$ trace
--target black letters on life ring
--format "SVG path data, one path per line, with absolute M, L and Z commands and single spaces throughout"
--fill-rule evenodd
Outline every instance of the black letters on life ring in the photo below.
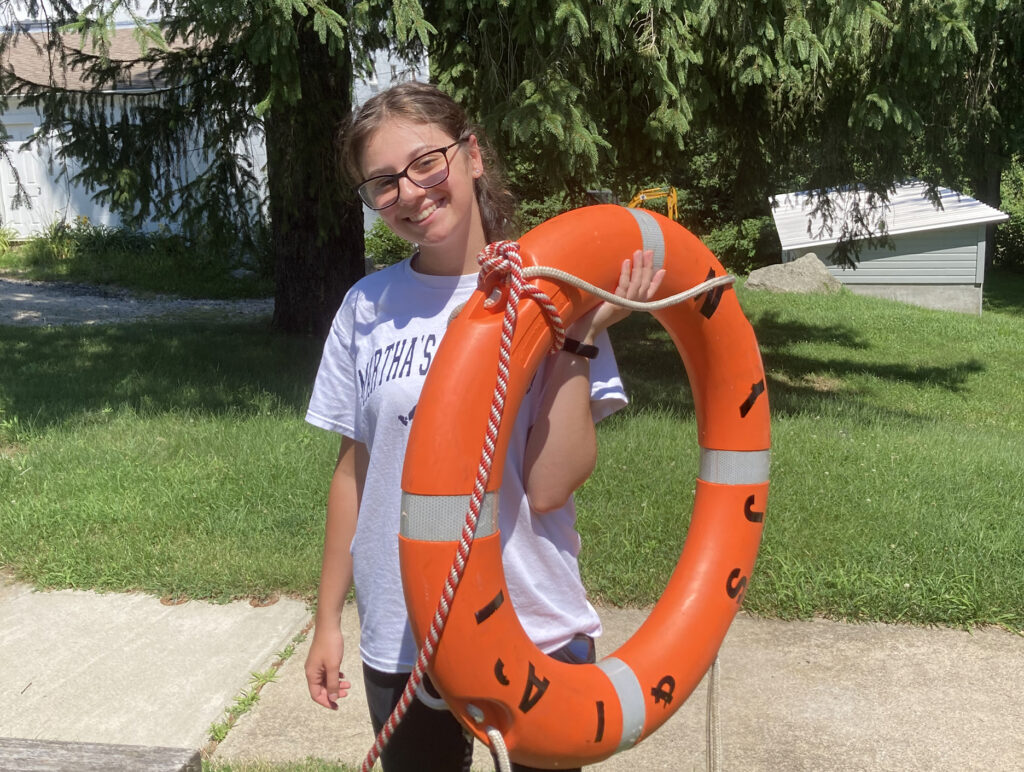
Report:
M 724 286 L 716 286 L 701 296 L 704 300 L 699 312 L 709 320 L 718 307 L 724 290 Z M 705 281 L 711 280 L 716 276 L 714 268 L 710 268 Z
M 741 577 L 741 568 L 734 568 L 727 579 L 726 590 L 730 598 L 735 599 L 739 605 L 742 603 L 745 592 L 748 582 L 748 577 L 744 576 Z
M 491 602 L 475 612 L 475 618 L 478 625 L 487 620 L 504 602 L 503 590 L 499 590 L 498 594 L 493 598 Z
M 494 675 L 499 683 L 504 686 L 508 686 L 510 682 L 504 673 L 504 662 L 499 658 L 496 662 L 494 668 Z
M 764 380 L 760 380 L 752 385 L 750 394 L 740 407 L 740 413 L 741 417 L 746 417 L 746 416 L 752 408 L 757 399 L 765 390 L 765 384 Z
M 753 510 L 753 505 L 755 501 L 755 495 L 750 495 L 747 499 L 744 506 L 744 515 L 747 520 L 753 523 L 761 523 L 764 519 L 764 511 L 759 511 Z
M 544 694 L 550 683 L 548 678 L 539 679 L 536 675 L 534 663 L 530 662 L 527 682 L 522 698 L 518 707 L 521 712 L 526 713 L 533 708 Z
M 596 701 L 597 717 L 597 729 L 594 742 L 599 743 L 603 739 L 605 720 L 604 701 Z
M 665 675 L 658 683 L 654 688 L 653 686 L 650 693 L 654 698 L 656 704 L 664 702 L 666 707 L 672 703 L 674 691 L 676 685 L 675 680 L 671 675 Z

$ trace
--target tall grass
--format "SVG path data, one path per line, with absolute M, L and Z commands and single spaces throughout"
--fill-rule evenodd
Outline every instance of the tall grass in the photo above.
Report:
M 239 298 L 268 296 L 273 292 L 272 271 L 268 254 L 226 249 L 219 243 L 189 240 L 178 234 L 165 231 L 143 232 L 121 227 L 117 228 L 89 223 L 88 218 L 80 218 L 71 223 L 56 220 L 37 235 L 18 245 L 5 244 L 0 236 L 0 273 L 38 281 L 65 281 L 116 286 L 142 292 L 171 294 L 189 298 Z
M 40 586 L 94 588 L 220 599 L 280 592 L 311 596 L 315 588 L 327 482 L 337 449 L 337 438 L 305 426 L 301 420 L 319 357 L 318 343 L 274 335 L 262 321 L 197 324 L 161 322 L 86 328 L 0 328 L 0 564 Z M 773 415 L 772 480 L 763 546 L 746 598 L 747 608 L 767 616 L 809 616 L 1024 628 L 1024 584 L 1019 579 L 1024 546 L 1024 415 L 1019 407 L 1024 354 L 1024 291 L 1011 276 L 998 285 L 1008 289 L 979 319 L 846 294 L 824 297 L 738 292 L 762 345 Z M 691 510 L 698 451 L 692 403 L 681 366 L 667 335 L 652 321 L 637 315 L 613 329 L 616 349 L 634 404 L 599 425 L 600 466 L 579 493 L 584 578 L 592 595 L 615 604 L 648 604 L 657 598 L 677 560 Z

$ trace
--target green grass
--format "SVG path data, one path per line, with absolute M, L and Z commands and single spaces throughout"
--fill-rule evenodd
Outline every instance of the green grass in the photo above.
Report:
M 338 440 L 301 422 L 319 355 L 315 342 L 274 336 L 263 321 L 161 323 L 52 329 L 0 327 L 0 562 L 39 586 L 145 590 L 154 594 L 221 599 L 278 592 L 310 597 L 315 589 L 327 483 Z M 738 292 L 762 345 L 773 415 L 772 481 L 763 547 L 745 600 L 755 613 L 787 618 L 808 616 L 958 625 L 996 624 L 1024 630 L 1024 584 L 1019 580 L 1024 541 L 1024 425 L 1019 374 L 1024 370 L 1024 288 L 1015 276 L 989 278 L 994 291 L 981 318 L 933 311 L 844 293 L 827 297 Z M 593 597 L 633 606 L 655 601 L 676 561 L 689 519 L 697 454 L 692 403 L 676 353 L 658 326 L 638 314 L 614 330 L 618 357 L 635 403 L 600 426 L 600 467 L 579 494 L 584 578 Z
M 237 762 L 203 761 L 203 772 L 355 772 L 356 767 L 311 758 L 300 762 L 276 763 L 255 761 L 249 762 Z
M 0 388 L 0 524 L 5 534 L 0 544 L 0 564 L 12 565 L 21 576 L 43 586 L 92 587 L 105 590 L 141 589 L 155 594 L 223 599 L 276 592 L 312 594 L 317 578 L 316 554 L 322 537 L 323 499 L 338 441 L 304 424 L 301 418 L 319 356 L 318 343 L 272 335 L 264 322 L 156 324 L 44 329 L 0 327 L 0 357 L 6 373 Z
M 989 623 L 1024 628 L 1024 589 L 1018 579 L 1024 542 L 1024 426 L 1019 375 L 1024 364 L 1024 286 L 1015 295 L 1009 292 L 981 318 L 933 311 L 843 293 L 837 297 L 777 295 L 739 291 L 762 345 L 773 415 L 772 481 L 764 543 L 744 605 L 757 613 L 790 618 L 811 616 L 962 625 Z M 585 580 L 593 595 L 622 605 L 655 601 L 678 557 L 692 504 L 697 455 L 692 403 L 668 336 L 649 320 L 636 316 L 615 331 L 617 353 L 638 405 L 602 426 L 600 467 L 580 494 Z
M 189 298 L 227 299 L 270 296 L 274 290 L 269 268 L 233 256 L 222 246 L 190 242 L 179 235 L 167 232 L 143 233 L 126 229 L 94 225 L 83 219 L 70 224 L 54 223 L 42 233 L 24 243 L 11 246 L 0 234 L 0 274 L 38 281 L 63 281 L 116 286 L 144 293 L 163 293 Z M 240 267 L 250 269 L 238 277 L 232 275 L 233 270 Z

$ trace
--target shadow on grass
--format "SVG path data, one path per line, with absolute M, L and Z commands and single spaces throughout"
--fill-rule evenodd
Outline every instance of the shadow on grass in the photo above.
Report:
M 836 401 L 858 401 L 857 397 L 843 387 L 850 377 L 868 375 L 894 383 L 908 383 L 916 386 L 937 388 L 953 393 L 964 392 L 970 377 L 985 370 L 981 362 L 974 358 L 944 366 L 925 365 L 904 361 L 865 361 L 856 357 L 824 356 L 815 357 L 793 352 L 796 347 L 806 351 L 804 344 L 817 344 L 839 348 L 844 351 L 860 351 L 871 357 L 872 343 L 854 328 L 840 325 L 822 327 L 791 321 L 783 321 L 774 311 L 760 315 L 753 321 L 769 380 L 773 411 L 802 412 L 823 400 Z
M 182 410 L 210 413 L 233 411 L 248 415 L 274 409 L 304 411 L 319 361 L 321 342 L 278 335 L 269 330 L 265 321 L 212 322 L 157 322 L 87 327 L 0 327 L 0 425 L 15 419 L 20 426 L 41 428 L 101 411 L 125 407 L 147 413 Z M 932 366 L 903 361 L 883 361 L 869 339 L 852 326 L 840 324 L 821 326 L 785 320 L 769 311 L 752 318 L 768 374 L 773 414 L 802 414 L 836 404 L 879 412 L 844 384 L 849 377 L 866 374 L 888 381 L 958 392 L 984 367 L 973 359 L 945 366 Z M 611 330 L 622 375 L 635 407 L 655 409 L 684 419 L 694 416 L 694 404 L 684 370 L 673 343 L 657 322 L 645 314 L 635 314 Z
M 272 409 L 303 411 L 314 379 L 322 344 L 316 340 L 286 337 L 272 332 L 264 320 L 208 323 L 137 323 L 128 325 L 76 326 L 45 328 L 0 326 L 0 420 L 41 429 L 93 413 L 125 407 L 149 414 L 178 410 L 209 414 L 233 411 L 248 415 Z
M 993 268 L 986 277 L 983 293 L 983 306 L 984 310 L 1024 317 L 1024 273 L 1010 271 L 1004 268 Z
M 648 314 L 634 314 L 610 330 L 616 358 L 623 381 L 633 406 L 652 408 L 678 418 L 693 418 L 694 405 L 685 370 L 673 343 L 661 326 Z
M 838 324 L 819 326 L 783 320 L 773 311 L 752 318 L 766 371 L 773 415 L 803 414 L 841 403 L 845 409 L 862 407 L 877 412 L 880 408 L 849 389 L 847 379 L 867 374 L 892 383 L 908 383 L 923 388 L 936 388 L 955 393 L 967 389 L 969 378 L 985 370 L 981 362 L 973 358 L 946 366 L 933 366 L 904 361 L 867 361 L 873 356 L 878 360 L 878 352 L 872 354 L 873 342 L 854 327 Z M 616 355 L 625 384 L 635 406 L 649 407 L 681 417 L 691 418 L 694 414 L 693 400 L 682 364 L 671 340 L 656 321 L 646 315 L 636 314 L 612 329 Z M 807 355 L 807 344 L 820 347 L 824 353 L 820 356 Z M 851 355 L 832 354 L 830 348 Z

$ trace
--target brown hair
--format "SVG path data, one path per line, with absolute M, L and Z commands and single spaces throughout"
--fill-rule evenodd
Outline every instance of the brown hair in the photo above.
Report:
M 497 162 L 478 128 L 472 125 L 461 106 L 433 85 L 411 81 L 399 84 L 373 96 L 358 109 L 350 123 L 342 130 L 341 159 L 345 171 L 355 184 L 361 181 L 361 166 L 362 154 L 373 133 L 388 121 L 398 117 L 419 124 L 430 124 L 440 127 L 454 139 L 476 135 L 483 160 L 482 175 L 473 181 L 485 236 L 491 242 L 510 237 L 515 226 L 515 201 L 502 179 Z

